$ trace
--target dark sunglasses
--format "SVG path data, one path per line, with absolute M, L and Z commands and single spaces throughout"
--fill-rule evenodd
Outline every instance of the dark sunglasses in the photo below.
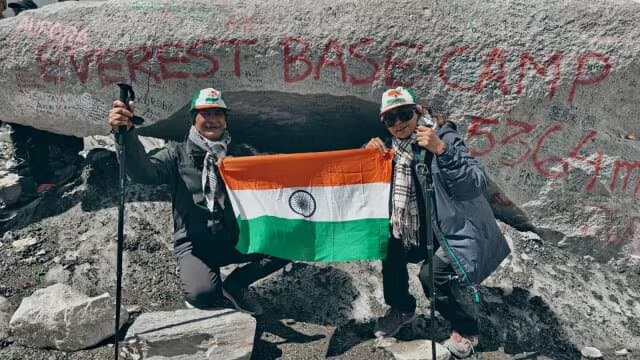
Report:
M 382 116 L 381 120 L 387 128 L 393 127 L 396 122 L 396 119 L 398 119 L 402 122 L 406 122 L 412 119 L 414 115 L 414 110 L 413 106 L 408 108 L 401 108 L 394 112 L 390 112 L 386 113 Z

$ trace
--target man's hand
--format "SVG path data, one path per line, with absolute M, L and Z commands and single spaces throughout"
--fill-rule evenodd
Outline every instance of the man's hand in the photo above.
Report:
M 383 141 L 378 137 L 374 138 L 373 138 L 366 144 L 365 148 L 370 149 L 370 148 L 374 148 L 378 149 L 383 155 L 387 150 L 385 146 Z
M 446 146 L 438 136 L 435 130 L 431 128 L 424 126 L 418 126 L 417 131 L 417 141 L 419 146 L 428 150 L 436 155 L 440 155 L 446 150 Z
M 125 126 L 127 131 L 130 130 L 133 125 L 131 121 L 131 117 L 133 116 L 133 103 L 130 103 L 131 112 L 126 107 L 124 103 L 119 100 L 113 101 L 113 106 L 109 113 L 108 118 L 108 122 L 114 132 L 119 132 L 119 126 Z

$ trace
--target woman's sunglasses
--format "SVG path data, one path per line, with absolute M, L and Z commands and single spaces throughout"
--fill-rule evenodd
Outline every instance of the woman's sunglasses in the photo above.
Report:
M 399 109 L 394 112 L 390 112 L 386 113 L 382 116 L 381 120 L 387 128 L 393 127 L 396 122 L 396 119 L 398 119 L 402 122 L 406 122 L 412 119 L 414 115 L 414 110 L 413 106 L 408 108 L 403 108 Z

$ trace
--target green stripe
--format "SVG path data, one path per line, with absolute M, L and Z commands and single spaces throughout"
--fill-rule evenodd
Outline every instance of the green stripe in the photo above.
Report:
M 258 253 L 267 254 L 281 258 L 300 261 L 320 261 L 327 262 L 382 259 L 386 257 L 389 232 L 389 218 L 379 219 L 366 219 L 338 222 L 321 222 L 302 220 L 292 220 L 269 216 L 263 216 L 249 220 L 238 219 L 240 230 L 240 238 L 236 249 L 243 253 Z

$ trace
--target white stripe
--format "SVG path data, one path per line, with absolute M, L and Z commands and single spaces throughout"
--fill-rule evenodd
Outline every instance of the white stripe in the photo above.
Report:
M 266 215 L 289 219 L 304 219 L 312 221 L 324 221 L 331 222 L 373 218 L 389 218 L 389 201 L 390 183 L 369 183 L 367 184 L 335 186 L 289 188 L 258 190 L 228 190 L 236 217 L 240 214 L 241 219 L 251 219 Z M 312 206 L 299 207 L 305 203 Z M 312 209 L 316 210 L 309 216 Z M 294 207 L 299 213 L 294 212 Z

